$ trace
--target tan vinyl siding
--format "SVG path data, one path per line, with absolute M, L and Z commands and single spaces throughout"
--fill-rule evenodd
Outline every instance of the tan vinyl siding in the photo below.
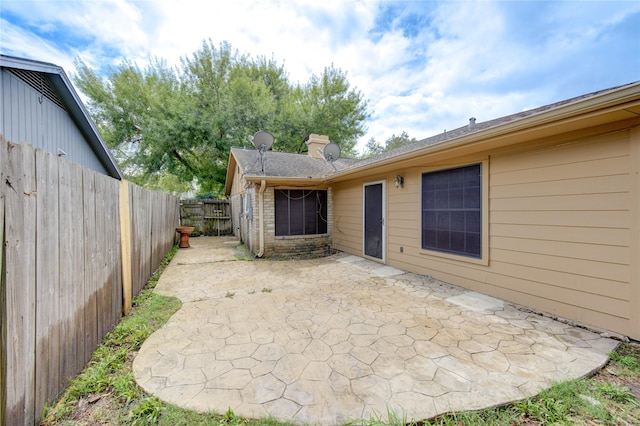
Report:
M 426 156 L 423 166 L 401 169 L 386 176 L 387 185 L 387 263 L 398 268 L 433 276 L 442 280 L 556 315 L 640 338 L 640 324 L 631 304 L 637 305 L 640 294 L 637 279 L 632 279 L 632 274 L 638 275 L 637 261 L 631 261 L 637 254 L 638 222 L 640 177 L 632 171 L 632 164 L 639 163 L 640 148 L 630 149 L 639 137 L 633 139 L 628 129 L 602 135 L 571 138 L 565 135 L 555 144 L 547 140 L 542 144 L 517 145 L 507 152 L 480 154 L 433 164 Z M 488 253 L 483 254 L 485 264 L 460 256 L 440 254 L 421 249 L 421 176 L 424 172 L 476 163 L 488 158 L 481 173 L 488 173 L 488 195 L 483 215 L 488 215 L 488 225 L 482 239 L 488 242 Z M 334 238 L 336 248 L 355 254 L 361 254 L 362 226 L 361 179 L 336 185 L 336 220 L 340 220 Z M 405 178 L 405 188 L 396 188 L 393 183 L 397 174 Z
M 361 181 L 350 181 L 350 182 L 338 185 L 333 188 L 333 206 L 334 210 L 333 217 L 334 221 L 333 234 L 333 243 L 335 248 L 355 254 L 362 255 L 362 207 L 363 198 Z
M 636 339 L 640 339 L 640 232 L 640 126 L 636 126 L 630 130 L 629 134 L 630 138 L 629 144 L 630 148 L 630 167 L 629 171 L 630 181 L 630 214 L 632 221 L 629 234 L 630 258 L 631 262 L 630 269 L 630 293 L 631 315 L 628 328 L 631 331 L 627 334 Z
M 573 317 L 591 323 L 593 318 L 600 317 L 600 326 L 607 328 L 619 327 L 621 323 L 630 318 L 630 218 L 629 131 L 620 131 L 612 134 L 594 137 L 534 152 L 493 157 L 491 161 L 490 199 L 491 205 L 491 273 L 487 280 L 497 287 L 519 293 L 518 302 L 535 298 L 534 307 L 562 315 L 573 312 Z M 549 300 L 560 304 L 555 310 Z
M 411 169 L 402 171 L 388 177 L 388 213 L 387 217 L 388 225 L 388 243 L 387 258 L 389 263 L 399 264 L 409 256 L 416 256 L 421 247 L 421 232 L 418 227 L 421 220 L 420 172 L 416 169 Z M 396 188 L 394 182 L 396 174 L 404 177 L 404 188 Z M 403 253 L 399 253 L 402 246 Z

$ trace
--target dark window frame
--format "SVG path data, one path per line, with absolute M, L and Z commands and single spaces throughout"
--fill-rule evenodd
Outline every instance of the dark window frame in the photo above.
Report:
M 469 165 L 427 172 L 423 173 L 421 179 L 421 249 L 478 259 L 482 259 L 483 251 L 483 222 L 484 218 L 483 193 L 483 163 L 476 163 Z
M 289 236 L 320 235 L 328 233 L 328 190 L 323 190 L 274 189 L 275 233 L 276 236 Z

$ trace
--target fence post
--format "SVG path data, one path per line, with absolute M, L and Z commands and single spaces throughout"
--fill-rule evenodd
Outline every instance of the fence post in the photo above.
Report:
M 200 211 L 200 220 L 201 228 L 202 235 L 206 235 L 206 231 L 205 214 L 205 200 L 201 200 L 200 203 L 201 208 Z
M 119 190 L 119 195 L 121 242 L 122 269 L 123 311 L 124 314 L 128 313 L 132 306 L 132 284 L 131 261 L 131 233 L 130 214 L 129 191 L 129 183 L 124 179 L 120 181 Z

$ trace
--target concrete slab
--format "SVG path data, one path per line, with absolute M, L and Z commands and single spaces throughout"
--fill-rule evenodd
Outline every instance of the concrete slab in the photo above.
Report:
M 399 269 L 388 266 L 384 266 L 382 267 L 375 268 L 371 271 L 378 277 L 390 277 L 404 274 L 406 272 Z
M 338 254 L 327 258 L 295 261 L 239 260 L 233 255 L 235 240 L 223 237 L 190 238 L 191 249 L 180 249 L 161 277 L 155 291 L 182 299 L 183 307 L 144 343 L 133 363 L 135 378 L 142 388 L 161 399 L 192 410 L 225 412 L 229 407 L 239 416 L 257 417 L 270 415 L 282 420 L 303 424 L 341 424 L 363 418 L 385 419 L 389 410 L 410 420 L 425 419 L 450 410 L 477 409 L 531 396 L 555 382 L 584 376 L 601 367 L 618 342 L 569 325 L 523 311 L 506 302 L 422 276 L 405 272 L 352 255 Z
M 504 308 L 504 301 L 479 293 L 470 291 L 459 295 L 447 298 L 447 301 L 462 307 L 476 311 L 493 311 Z

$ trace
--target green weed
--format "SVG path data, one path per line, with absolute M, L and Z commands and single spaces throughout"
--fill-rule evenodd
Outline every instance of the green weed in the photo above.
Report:
M 628 403 L 633 402 L 637 404 L 638 403 L 628 387 L 620 385 L 616 383 L 595 383 L 595 390 L 601 394 L 606 398 L 612 401 L 619 403 Z
M 611 361 L 616 363 L 624 369 L 623 374 L 640 374 L 640 360 L 637 356 L 631 355 L 627 355 L 622 352 L 615 351 L 610 354 Z
M 128 416 L 132 426 L 142 425 L 157 424 L 160 417 L 165 408 L 163 403 L 155 397 L 144 397 L 137 405 L 134 409 L 133 408 Z
M 364 419 L 360 422 L 356 423 L 364 426 L 380 426 L 384 425 L 399 426 L 414 426 L 418 423 L 408 421 L 406 413 L 404 412 L 401 414 L 387 406 L 386 413 L 387 415 L 385 419 L 378 413 L 374 413 L 370 415 L 369 419 Z

